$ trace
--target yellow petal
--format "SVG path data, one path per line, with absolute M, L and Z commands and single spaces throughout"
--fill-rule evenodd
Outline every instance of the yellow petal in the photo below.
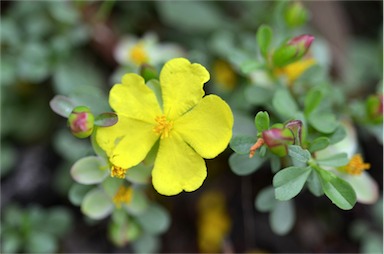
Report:
M 155 122 L 154 120 L 156 116 L 161 114 L 161 110 L 154 93 L 149 87 L 145 85 L 144 80 L 140 75 L 130 73 L 123 76 L 122 80 L 122 84 L 118 84 L 112 87 L 110 93 L 109 102 L 111 106 L 119 115 L 123 115 L 127 117 L 151 123 Z
M 119 120 L 116 125 L 109 127 L 98 127 L 96 135 L 96 139 L 101 148 L 105 150 L 113 165 L 126 169 L 136 165 L 144 159 L 156 141 L 160 137 L 153 132 L 154 125 L 141 121 L 125 117 L 119 115 Z
M 174 131 L 178 132 L 185 141 L 198 153 L 205 158 L 214 158 L 226 148 L 232 135 L 232 130 L 234 119 L 230 108 L 225 101 L 224 101 L 219 97 L 215 95 L 208 95 L 201 100 L 194 108 L 181 117 L 174 121 Z
M 205 163 L 201 156 L 196 153 L 190 146 L 184 142 L 180 136 L 175 133 L 172 137 L 161 139 L 159 148 L 153 171 L 152 172 L 152 177 L 153 185 L 157 192 L 164 195 L 175 195 L 184 190 L 189 192 L 198 189 L 202 184 L 207 175 Z
M 175 119 L 189 110 L 199 102 L 204 94 L 203 86 L 209 79 L 209 72 L 201 65 L 196 63 L 192 64 L 186 59 L 182 58 L 177 58 L 169 61 L 165 64 L 160 74 L 160 82 L 162 91 L 164 114 L 168 116 L 171 119 Z

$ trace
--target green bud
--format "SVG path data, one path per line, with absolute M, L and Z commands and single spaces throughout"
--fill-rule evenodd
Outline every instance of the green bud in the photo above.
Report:
M 294 144 L 295 140 L 294 136 L 291 130 L 287 128 L 280 129 L 278 128 L 271 128 L 271 129 L 264 131 L 263 131 L 262 135 L 265 145 L 269 148 L 271 152 L 279 156 L 279 157 L 283 157 L 287 155 L 288 153 L 288 145 L 290 145 Z
M 159 77 L 157 70 L 152 66 L 148 64 L 142 64 L 140 68 L 140 75 L 144 78 L 145 82 L 146 82 L 152 79 L 158 79 Z
M 92 134 L 94 126 L 94 117 L 89 108 L 85 106 L 76 106 L 72 111 L 68 118 L 68 122 L 67 123 L 73 135 L 78 138 L 86 138 L 90 136 Z
M 289 27 L 298 27 L 305 24 L 307 22 L 309 15 L 308 11 L 306 10 L 300 2 L 294 2 L 289 5 L 286 10 L 284 14 L 284 16 L 286 23 Z
M 383 95 L 372 95 L 370 96 L 369 96 L 365 103 L 366 111 L 367 115 L 369 119 L 373 123 L 377 124 L 382 123 L 383 119 Z
M 290 129 L 293 134 L 295 138 L 295 145 L 297 145 L 301 146 L 302 138 L 302 121 L 298 120 L 292 120 L 285 124 L 285 125 L 286 128 Z

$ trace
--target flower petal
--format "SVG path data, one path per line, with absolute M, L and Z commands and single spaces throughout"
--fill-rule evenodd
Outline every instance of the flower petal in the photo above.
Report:
M 234 121 L 230 107 L 219 97 L 215 95 L 208 95 L 201 100 L 194 108 L 176 120 L 174 124 L 174 131 L 178 132 L 185 141 L 200 155 L 205 158 L 214 158 L 226 148 L 232 135 L 232 129 Z
M 150 123 L 155 123 L 155 117 L 161 114 L 161 110 L 155 95 L 153 91 L 145 84 L 144 79 L 140 76 L 136 74 L 131 73 L 123 76 L 122 80 L 122 84 L 118 84 L 112 87 L 110 94 L 109 101 L 110 105 L 119 115 L 123 115 L 127 117 L 143 121 Z
M 126 169 L 138 164 L 144 159 L 158 138 L 158 136 L 153 132 L 154 124 L 150 124 L 145 122 L 129 118 L 123 116 L 119 116 L 119 120 L 117 124 L 110 127 L 102 127 L 97 129 L 96 138 L 98 144 L 107 154 L 110 159 L 111 163 L 119 167 Z
M 175 195 L 179 193 L 183 190 L 190 192 L 195 190 L 201 186 L 207 174 L 204 160 L 189 146 L 182 139 L 177 133 L 173 133 L 171 137 L 165 138 L 161 140 L 157 156 L 152 174 L 153 185 L 157 192 L 164 195 Z
M 164 113 L 171 119 L 175 119 L 189 110 L 199 102 L 204 94 L 203 86 L 209 79 L 209 72 L 201 65 L 196 63 L 192 64 L 186 59 L 182 58 L 177 58 L 169 61 L 165 64 L 160 74 L 160 82 L 162 90 Z
M 357 201 L 364 204 L 372 204 L 376 202 L 379 197 L 378 185 L 375 181 L 368 173 L 364 172 L 360 175 L 355 176 L 353 175 L 348 175 L 344 177 L 345 180 L 349 182 L 355 191 L 357 196 Z

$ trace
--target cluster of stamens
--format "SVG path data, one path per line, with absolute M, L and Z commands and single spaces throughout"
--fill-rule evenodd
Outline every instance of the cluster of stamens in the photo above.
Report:
M 111 169 L 111 177 L 115 177 L 119 178 L 124 179 L 126 175 L 126 169 L 124 169 L 120 167 L 113 165 Z
M 155 120 L 157 123 L 158 124 L 154 127 L 153 131 L 159 135 L 160 135 L 161 139 L 169 137 L 171 131 L 173 127 L 173 121 L 169 121 L 164 114 L 156 117 Z
M 345 172 L 352 175 L 359 175 L 365 170 L 366 170 L 370 169 L 371 165 L 368 163 L 364 163 L 364 162 L 361 155 L 359 154 L 354 154 L 347 165 L 341 168 L 341 171 Z
M 115 205 L 117 208 L 121 208 L 122 203 L 129 204 L 132 199 L 132 188 L 121 185 L 119 188 L 113 199 L 113 201 Z

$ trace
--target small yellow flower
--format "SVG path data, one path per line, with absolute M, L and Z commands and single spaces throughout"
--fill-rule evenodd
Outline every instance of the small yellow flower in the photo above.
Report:
M 282 68 L 276 70 L 277 75 L 283 75 L 287 77 L 288 84 L 291 85 L 308 69 L 313 66 L 316 62 L 313 58 L 306 58 L 308 59 L 303 59 L 290 64 Z
M 203 196 L 199 199 L 198 206 L 199 217 L 198 218 L 198 244 L 200 252 L 207 253 L 218 253 L 222 250 L 223 242 L 225 238 L 228 234 L 230 229 L 230 219 L 226 207 L 225 197 L 219 192 L 211 191 L 203 194 Z
M 134 64 L 139 66 L 145 63 L 148 63 L 150 59 L 146 50 L 143 43 L 141 42 L 134 44 L 133 46 L 130 50 L 128 55 L 128 59 L 130 59 Z
M 229 63 L 225 61 L 222 60 L 218 60 L 214 62 L 213 69 L 215 80 L 218 84 L 226 90 L 233 90 L 236 84 L 237 78 L 235 73 L 233 69 Z
M 122 77 L 122 84 L 117 84 L 110 90 L 109 104 L 117 113 L 119 120 L 114 126 L 97 128 L 96 139 L 101 148 L 105 150 L 112 164 L 123 169 L 127 169 L 136 165 L 143 161 L 153 146 L 159 141 L 159 146 L 152 174 L 153 187 L 160 193 L 166 195 L 174 195 L 183 191 L 193 191 L 200 187 L 207 175 L 205 162 L 203 158 L 214 158 L 226 148 L 232 135 L 233 115 L 228 105 L 222 99 L 215 95 L 204 96 L 203 84 L 209 80 L 209 72 L 201 64 L 191 64 L 187 59 L 177 58 L 166 62 L 160 74 L 160 82 L 163 104 L 159 105 L 155 93 L 144 83 L 144 79 L 136 74 L 127 74 Z
M 363 171 L 370 169 L 370 166 L 372 166 L 368 163 L 364 163 L 364 162 L 361 155 L 360 154 L 356 154 L 354 155 L 353 155 L 349 162 L 346 166 L 339 168 L 340 171 L 353 175 L 361 175 Z
M 123 186 L 120 186 L 117 192 L 113 198 L 113 202 L 117 208 L 121 208 L 122 204 L 129 204 L 132 199 L 132 196 L 133 192 L 132 188 L 128 187 L 121 185 Z

